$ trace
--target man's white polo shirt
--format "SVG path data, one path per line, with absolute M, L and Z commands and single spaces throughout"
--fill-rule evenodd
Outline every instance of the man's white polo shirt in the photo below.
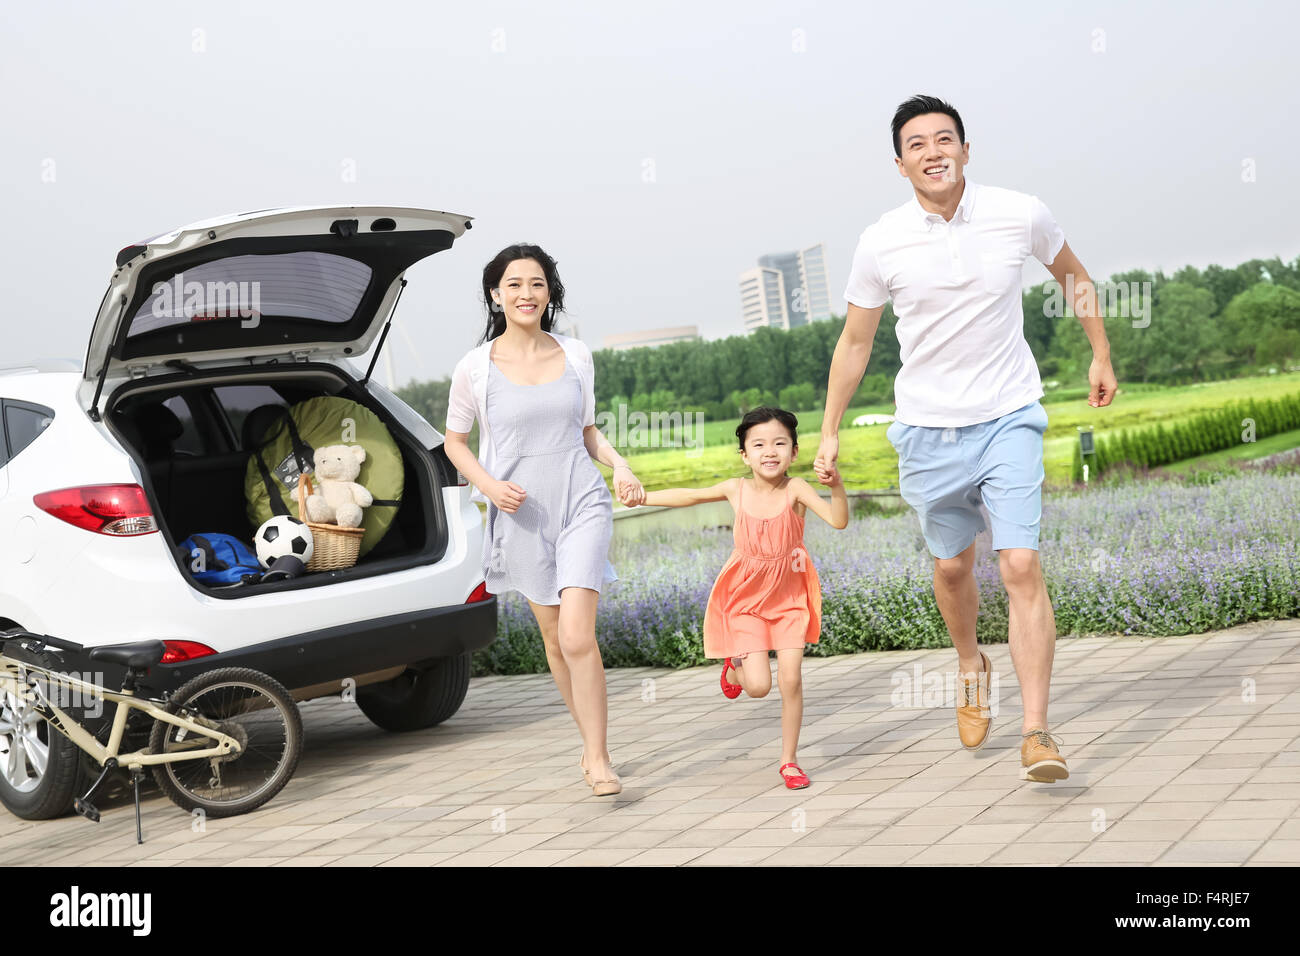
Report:
M 902 365 L 895 382 L 896 419 L 907 425 L 957 427 L 995 419 L 1040 398 L 1044 394 L 1034 357 L 1025 339 L 1020 280 L 1024 260 L 1031 254 L 1046 265 L 1054 261 L 1066 239 L 1046 206 L 1036 196 L 997 187 L 978 186 L 966 178 L 959 207 L 951 222 L 924 210 L 916 198 L 884 215 L 861 234 L 844 298 L 856 306 L 875 309 L 892 298 Z

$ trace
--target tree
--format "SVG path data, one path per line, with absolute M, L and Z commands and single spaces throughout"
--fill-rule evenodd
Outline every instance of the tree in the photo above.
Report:
M 1196 379 L 1200 379 L 1200 368 L 1215 345 L 1216 331 L 1213 319 L 1214 297 L 1210 290 L 1179 282 L 1169 282 L 1162 286 L 1154 304 L 1151 326 L 1143 331 L 1154 334 L 1159 343 L 1148 361 L 1148 371 L 1154 376 L 1168 376 L 1177 372 L 1189 373 Z
M 1288 366 L 1300 359 L 1300 331 L 1293 329 L 1275 329 L 1265 336 L 1257 353 L 1260 362 Z
M 893 379 L 901 368 L 900 346 L 896 333 L 897 319 L 892 308 L 892 303 L 886 303 L 874 338 L 869 362 L 868 371 L 883 374 Z
M 1059 284 L 1053 280 L 1034 286 L 1022 292 L 1022 308 L 1024 319 L 1024 336 L 1037 362 L 1041 364 L 1048 358 L 1057 326 L 1057 317 L 1050 315 L 1046 303 L 1050 295 L 1059 294 Z
M 891 378 L 882 374 L 870 374 L 864 376 L 858 388 L 850 400 L 850 406 L 875 404 L 893 401 L 893 382 Z
M 1268 282 L 1259 282 L 1232 298 L 1224 310 L 1223 317 L 1229 352 L 1236 357 L 1255 362 L 1267 361 L 1260 353 L 1260 348 L 1278 331 L 1300 331 L 1300 291 Z
M 777 406 L 792 411 L 802 411 L 814 409 L 816 398 L 816 389 L 810 384 L 796 384 L 783 387 L 778 394 Z

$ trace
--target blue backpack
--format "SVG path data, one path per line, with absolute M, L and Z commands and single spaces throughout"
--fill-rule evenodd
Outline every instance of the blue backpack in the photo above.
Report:
M 193 534 L 178 546 L 178 551 L 188 570 L 199 583 L 210 586 L 222 586 L 255 583 L 261 580 L 263 571 L 256 556 L 247 545 L 233 536 L 219 533 Z

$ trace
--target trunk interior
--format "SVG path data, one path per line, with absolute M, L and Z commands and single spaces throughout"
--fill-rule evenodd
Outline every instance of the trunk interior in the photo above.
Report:
M 421 449 L 378 400 L 338 369 L 327 365 L 303 365 L 295 367 L 177 375 L 126 383 L 114 393 L 106 421 L 139 463 L 159 527 L 180 564 L 178 544 L 193 534 L 222 533 L 233 535 L 251 546 L 255 531 L 246 514 L 245 473 L 249 457 L 275 406 L 283 409 L 315 396 L 337 396 L 361 403 L 381 417 L 402 453 L 405 487 L 394 520 L 383 538 L 349 570 L 307 573 L 293 580 L 232 587 L 208 587 L 195 581 L 182 564 L 190 584 L 215 596 L 237 597 L 270 591 L 327 584 L 439 560 L 447 547 L 447 523 L 440 492 L 450 466 L 439 461 L 442 450 Z

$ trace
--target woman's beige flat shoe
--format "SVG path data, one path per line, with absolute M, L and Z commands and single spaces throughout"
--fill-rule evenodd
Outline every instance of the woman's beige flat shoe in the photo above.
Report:
M 585 751 L 580 759 L 580 763 L 579 765 L 583 773 L 584 781 L 587 786 L 594 788 L 596 784 L 589 771 L 585 766 L 583 762 L 585 759 Z M 612 791 L 616 793 L 620 791 Z
M 610 779 L 599 781 L 593 783 L 593 793 L 597 796 L 616 795 L 622 791 L 621 782 L 616 776 Z

